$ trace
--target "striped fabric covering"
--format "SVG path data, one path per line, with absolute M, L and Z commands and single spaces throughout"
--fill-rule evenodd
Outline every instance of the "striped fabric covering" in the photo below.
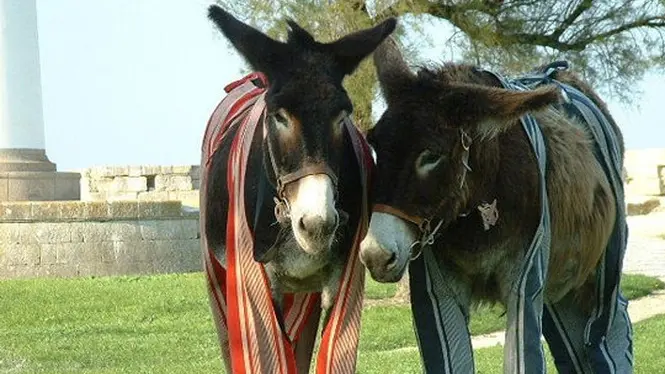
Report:
M 201 216 L 201 239 L 205 270 L 213 315 L 217 328 L 221 347 L 230 351 L 232 373 L 296 373 L 293 344 L 298 338 L 308 318 L 320 297 L 320 293 L 300 294 L 286 294 L 284 300 L 283 322 L 284 330 L 280 327 L 277 314 L 273 308 L 268 280 L 263 265 L 253 260 L 252 237 L 245 216 L 244 196 L 245 170 L 253 135 L 258 126 L 263 126 L 265 107 L 264 99 L 267 81 L 261 73 L 253 73 L 225 87 L 228 94 L 217 107 L 210 118 L 202 145 Z M 358 259 L 359 244 L 366 232 L 368 221 L 367 204 L 363 204 L 362 218 L 356 230 L 355 241 L 345 268 L 329 321 L 325 327 L 317 358 L 316 373 L 355 373 L 364 286 L 364 270 Z M 211 160 L 230 126 L 241 126 L 232 142 L 228 163 L 229 208 L 228 212 L 226 254 L 227 268 L 223 268 L 206 241 L 205 228 L 205 188 Z M 367 200 L 368 173 L 374 165 L 367 143 L 350 120 L 345 124 L 351 137 L 362 174 L 364 200 Z M 261 81 L 257 87 L 254 82 Z
M 558 84 L 570 99 L 563 108 L 586 124 L 595 141 L 595 153 L 609 178 L 616 197 L 617 216 L 614 230 L 597 274 L 597 299 L 592 301 L 595 309 L 591 318 L 585 318 L 573 300 L 568 297 L 555 304 L 548 303 L 543 298 L 551 238 L 548 201 L 545 180 L 546 150 L 543 136 L 537 122 L 529 115 L 522 117 L 522 125 L 537 158 L 540 170 L 542 212 L 540 224 L 529 247 L 525 249 L 525 260 L 522 270 L 508 301 L 506 338 L 504 348 L 503 370 L 507 373 L 544 373 L 546 365 L 544 352 L 540 339 L 542 334 L 547 339 L 559 373 L 630 373 L 634 370 L 631 323 L 627 311 L 628 303 L 620 292 L 621 270 L 628 236 L 621 173 L 623 161 L 618 147 L 619 141 L 608 120 L 590 99 L 574 88 L 556 81 L 547 74 L 536 75 L 514 80 L 508 80 L 491 71 L 502 83 L 506 89 L 527 90 L 536 85 L 544 83 Z M 424 369 L 427 373 L 474 373 L 473 353 L 467 325 L 469 316 L 468 304 L 470 295 L 456 294 L 450 285 L 458 280 L 439 266 L 428 247 L 419 258 L 411 263 L 409 269 L 413 318 Z

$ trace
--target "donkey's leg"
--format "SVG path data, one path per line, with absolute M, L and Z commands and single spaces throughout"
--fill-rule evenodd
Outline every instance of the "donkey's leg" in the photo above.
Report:
M 506 278 L 499 281 L 502 286 L 502 297 L 506 300 L 507 322 L 505 337 L 503 369 L 504 373 L 519 374 L 546 373 L 546 363 L 541 339 L 545 281 L 547 275 L 549 254 L 549 237 L 541 226 L 535 234 L 533 244 L 525 254 L 512 261 L 504 262 L 505 269 L 500 269 L 499 274 Z M 523 248 L 523 244 L 514 248 Z
M 596 318 L 594 322 L 584 310 L 589 306 L 582 306 L 572 293 L 554 305 L 547 305 L 543 318 L 544 333 L 549 345 L 558 370 L 563 373 L 633 373 L 632 325 L 627 312 L 628 303 L 621 295 L 618 282 L 615 287 L 604 287 L 601 282 L 594 282 L 599 296 L 591 300 L 584 300 L 592 304 L 592 317 L 608 315 L 610 319 L 604 320 Z M 593 336 L 593 322 L 600 323 L 603 331 L 599 335 Z M 603 301 L 603 292 L 607 295 L 614 294 L 616 289 L 615 299 L 609 305 Z M 606 278 L 602 262 L 596 278 L 601 281 Z
M 444 269 L 436 259 L 430 248 L 425 248 L 420 257 L 410 263 L 409 272 L 411 305 L 413 316 L 413 321 L 425 373 L 442 373 L 447 374 L 474 373 L 474 362 L 470 336 L 468 328 L 470 296 L 470 288 Z
M 561 373 L 594 373 L 587 356 L 586 347 L 584 341 L 584 330 L 588 315 L 585 315 L 582 310 L 576 302 L 575 295 L 572 293 L 566 296 L 555 304 L 549 303 L 545 303 L 545 309 L 543 313 L 543 334 L 547 341 L 557 369 Z
M 319 305 L 315 305 L 310 316 L 309 314 L 308 320 L 304 326 L 299 338 L 295 344 L 295 355 L 298 372 L 300 374 L 309 374 L 313 351 L 319 325 L 321 309 Z

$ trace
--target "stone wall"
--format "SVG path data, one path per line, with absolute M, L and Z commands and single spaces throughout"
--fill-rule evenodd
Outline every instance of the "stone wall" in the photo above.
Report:
M 202 269 L 199 242 L 198 211 L 183 209 L 180 202 L 135 201 L 95 202 L 0 202 L 0 279 L 46 276 L 99 276 L 200 271 Z
M 88 201 L 138 200 L 143 201 L 154 201 L 177 200 L 189 205 L 198 206 L 200 177 L 199 165 L 163 166 L 145 165 L 143 166 L 104 166 L 85 169 L 81 172 L 81 200 Z
M 639 196 L 643 195 L 650 196 L 665 196 L 665 149 L 643 149 L 639 150 L 627 150 L 625 156 L 624 162 L 627 176 L 626 181 L 626 195 Z

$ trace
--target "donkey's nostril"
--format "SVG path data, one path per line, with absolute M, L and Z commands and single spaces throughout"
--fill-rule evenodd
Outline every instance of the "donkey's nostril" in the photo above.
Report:
M 391 252 L 390 258 L 388 260 L 386 264 L 387 269 L 388 268 L 392 268 L 396 266 L 397 262 L 397 256 L 395 252 Z
M 304 217 L 301 217 L 299 220 L 299 229 L 302 231 L 307 231 L 304 220 Z
M 306 215 L 300 219 L 299 224 L 299 229 L 314 237 L 330 235 L 335 229 L 336 225 L 336 219 L 331 219 L 327 220 L 320 216 L 316 215 L 310 216 Z

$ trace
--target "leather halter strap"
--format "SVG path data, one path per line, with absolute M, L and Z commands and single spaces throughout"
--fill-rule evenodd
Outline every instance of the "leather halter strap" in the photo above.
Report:
M 302 178 L 309 175 L 321 174 L 325 174 L 329 176 L 332 180 L 334 186 L 337 187 L 338 178 L 330 167 L 326 164 L 317 164 L 313 165 L 309 165 L 302 167 L 302 168 L 291 173 L 289 173 L 279 177 L 277 181 L 278 191 L 282 190 L 286 185 Z
M 337 193 L 338 178 L 334 171 L 326 164 L 323 163 L 306 165 L 296 171 L 282 175 L 279 174 L 279 169 L 276 162 L 273 149 L 270 141 L 266 141 L 268 150 L 268 157 L 270 161 L 274 176 L 276 177 L 276 196 L 274 197 L 275 205 L 274 213 L 276 218 L 279 223 L 284 225 L 288 222 L 290 214 L 290 207 L 285 195 L 285 188 L 287 184 L 294 182 L 306 176 L 318 174 L 323 174 L 328 175 L 331 179 L 333 184 L 335 197 Z M 267 128 L 264 117 L 263 129 L 264 131 L 264 136 L 267 140 Z
M 380 212 L 389 214 L 393 215 L 410 222 L 421 228 L 426 219 L 417 216 L 408 215 L 403 211 L 388 205 L 382 204 L 374 204 L 372 211 L 375 212 Z
M 380 212 L 390 214 L 412 223 L 416 225 L 420 231 L 420 238 L 411 244 L 412 260 L 416 259 L 421 253 L 423 248 L 434 243 L 437 233 L 442 227 L 444 222 L 442 218 L 433 228 L 432 225 L 434 218 L 428 219 L 417 216 L 410 215 L 397 208 L 384 204 L 374 204 L 372 212 Z M 460 128 L 460 141 L 463 149 L 462 160 L 462 172 L 460 180 L 460 189 L 464 187 L 467 172 L 472 170 L 469 164 L 470 147 L 473 139 L 464 130 Z M 416 250 L 415 254 L 412 253 Z

